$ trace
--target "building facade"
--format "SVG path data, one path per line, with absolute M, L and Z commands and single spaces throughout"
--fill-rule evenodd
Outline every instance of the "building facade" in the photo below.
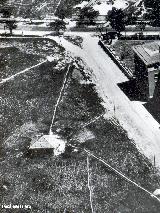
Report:
M 148 98 L 153 98 L 154 93 L 160 69 L 160 42 L 152 42 L 150 43 L 146 43 L 142 45 L 137 45 L 133 47 L 134 54 L 135 70 L 136 84 L 140 91 L 142 95 Z

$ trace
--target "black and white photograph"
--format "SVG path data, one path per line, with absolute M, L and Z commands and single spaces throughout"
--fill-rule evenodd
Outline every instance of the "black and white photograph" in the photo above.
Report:
M 160 213 L 160 0 L 4 0 L 0 0 L 0 213 Z

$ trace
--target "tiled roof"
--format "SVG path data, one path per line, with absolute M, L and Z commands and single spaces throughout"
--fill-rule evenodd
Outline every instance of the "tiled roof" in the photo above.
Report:
M 149 43 L 146 43 L 142 45 L 137 45 L 133 47 L 134 52 L 138 55 L 145 64 L 146 66 L 153 65 L 157 63 L 160 63 L 160 51 L 159 53 L 160 47 L 160 42 L 153 42 Z

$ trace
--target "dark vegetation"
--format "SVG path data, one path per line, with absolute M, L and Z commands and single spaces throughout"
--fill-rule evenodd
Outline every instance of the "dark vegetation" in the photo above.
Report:
M 4 7 L 2 4 L 2 7 L 0 9 L 0 13 L 2 13 L 2 18 L 10 18 L 12 14 L 12 8 L 8 7 Z M 5 2 L 6 2 L 6 1 L 5 0 Z M 4 3 L 3 2 L 3 4 L 4 4 Z
M 144 3 L 147 9 L 146 19 L 147 18 L 148 18 L 154 26 L 160 26 L 160 4 L 159 0 L 144 0 Z
M 6 1 L 5 0 L 2 4 L 2 7 L 0 4 L 0 13 L 2 14 L 2 18 L 11 18 L 12 12 L 13 12 L 11 7 L 5 7 L 3 6 Z M 17 25 L 15 21 L 13 20 L 9 20 L 11 21 L 5 21 L 4 28 L 5 28 L 9 29 L 10 33 L 11 36 L 13 31 L 13 30 L 17 28 Z
M 6 3 L 7 0 L 1 0 L 0 4 L 3 5 L 5 3 Z
M 13 30 L 17 28 L 17 25 L 15 21 L 14 20 L 12 21 L 6 21 L 5 24 L 5 28 L 8 28 L 10 32 L 11 36 L 13 32 Z
M 77 23 L 77 26 L 86 25 L 93 25 L 95 24 L 95 20 L 99 14 L 99 11 L 96 11 L 92 8 L 94 7 L 85 7 L 81 9 L 79 15 L 79 19 Z
M 124 10 L 120 9 L 117 9 L 113 7 L 112 10 L 109 11 L 106 18 L 110 23 L 111 27 L 117 31 L 120 35 L 120 32 L 126 30 L 128 25 L 136 25 L 134 31 L 140 31 L 141 33 L 145 30 L 148 19 L 146 20 L 142 16 L 140 20 L 138 20 L 138 16 L 141 14 L 136 14 L 136 9 L 138 9 L 134 6 L 132 5 L 130 6 Z
M 70 16 L 74 13 L 74 9 L 73 6 L 74 6 L 80 3 L 81 2 L 83 1 L 79 0 L 62 0 L 62 1 L 58 9 L 57 10 L 56 14 L 58 17 L 63 19 L 65 17 L 72 17 Z
M 125 30 L 125 15 L 122 9 L 117 9 L 114 7 L 113 6 L 112 10 L 109 11 L 107 17 L 107 19 L 110 23 L 111 27 L 117 31 L 119 34 L 120 32 Z
M 129 6 L 130 7 L 128 7 L 124 10 L 126 23 L 130 25 L 130 24 L 134 24 L 136 22 L 137 18 L 136 10 L 138 9 L 134 6 L 134 3 L 130 3 Z
M 64 38 L 75 45 L 76 45 L 82 48 L 82 46 L 83 38 L 79 36 L 64 36 Z
M 50 29 L 56 31 L 58 33 L 61 31 L 59 30 L 64 31 L 66 28 L 66 23 L 62 20 L 55 20 L 55 21 L 50 23 Z

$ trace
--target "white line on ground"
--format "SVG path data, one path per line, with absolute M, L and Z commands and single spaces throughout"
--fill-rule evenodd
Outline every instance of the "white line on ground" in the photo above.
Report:
M 59 96 L 57 100 L 56 105 L 55 104 L 53 115 L 51 124 L 49 134 L 52 134 L 52 128 L 55 118 L 58 106 L 61 99 L 61 98 L 65 85 L 66 84 L 68 75 L 70 68 L 71 65 L 69 64 L 67 71 L 64 78 L 63 84 L 61 90 L 59 94 Z
M 30 70 L 43 64 L 44 62 L 45 64 L 48 60 L 46 58 L 46 60 L 35 65 L 30 67 L 15 74 L 7 78 L 1 80 L 3 81 L 0 81 L 0 85 L 5 83 L 9 81 L 14 79 L 16 77 L 20 75 L 25 73 L 26 72 L 30 71 Z
M 99 157 L 91 153 L 89 150 L 85 149 L 83 150 L 87 153 L 87 157 L 88 155 L 91 156 L 99 161 L 109 168 L 113 171 L 119 176 L 128 182 L 132 184 L 140 189 L 151 196 L 151 197 L 155 199 L 159 202 L 160 202 L 160 199 L 152 193 L 146 189 L 140 186 L 140 185 L 133 181 L 122 173 L 116 169 L 114 168 L 106 162 L 106 161 Z
M 90 204 L 92 213 L 94 213 L 93 202 L 92 190 L 91 181 L 90 165 L 89 160 L 89 155 L 87 155 L 87 166 L 88 180 L 88 187 L 90 194 Z

